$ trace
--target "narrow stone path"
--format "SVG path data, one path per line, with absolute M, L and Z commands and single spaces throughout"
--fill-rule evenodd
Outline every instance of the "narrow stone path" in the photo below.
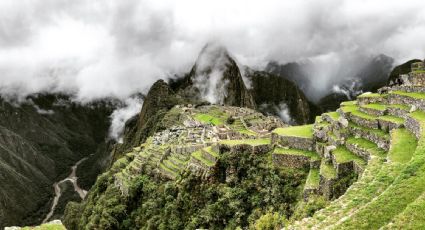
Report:
M 53 184 L 55 195 L 50 211 L 46 216 L 42 223 L 47 223 L 47 221 L 51 218 L 54 213 L 56 207 L 61 196 L 62 192 L 60 188 L 60 184 L 65 183 L 63 182 L 69 181 L 73 184 L 75 192 L 77 192 L 82 200 L 83 199 L 84 199 L 87 193 L 87 191 L 82 189 L 79 187 L 77 182 L 78 178 L 76 175 L 76 171 L 78 167 L 78 165 L 82 163 L 83 161 L 87 160 L 88 156 L 78 161 L 75 165 L 71 167 L 71 172 L 69 176 L 62 180 Z

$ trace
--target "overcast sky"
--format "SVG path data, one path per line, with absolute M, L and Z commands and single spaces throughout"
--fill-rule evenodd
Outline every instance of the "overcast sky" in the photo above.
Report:
M 382 53 L 392 57 L 399 63 L 412 58 L 423 58 L 425 54 L 425 0 L 319 0 L 301 0 L 295 1 L 273 0 L 252 1 L 242 0 L 194 0 L 168 1 L 154 0 L 148 1 L 136 0 L 0 0 L 0 93 L 18 96 L 41 91 L 57 91 L 73 93 L 81 100 L 86 101 L 107 96 L 122 98 L 139 91 L 146 91 L 156 79 L 187 71 L 196 59 L 199 51 L 208 41 L 217 41 L 226 46 L 237 59 L 239 63 L 260 68 L 271 59 L 282 63 L 310 59 L 334 59 L 343 56 L 360 53 L 370 55 Z

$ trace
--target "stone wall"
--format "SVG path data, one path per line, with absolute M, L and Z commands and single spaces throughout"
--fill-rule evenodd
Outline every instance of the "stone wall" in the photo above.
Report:
M 375 119 L 367 119 L 354 115 L 350 113 L 349 116 L 351 121 L 360 126 L 361 126 L 374 129 L 378 129 L 379 127 L 378 121 Z
M 271 137 L 273 145 L 277 144 L 288 147 L 298 149 L 310 151 L 314 151 L 314 141 L 312 138 L 308 138 L 289 136 L 282 136 L 275 133 L 272 133 Z
M 389 94 L 388 99 L 390 104 L 402 104 L 407 105 L 416 106 L 416 108 L 423 110 L 425 110 L 425 100 L 423 99 L 418 99 L 406 96 L 395 94 Z
M 387 98 L 385 97 L 370 97 L 364 96 L 362 97 L 358 97 L 357 100 L 359 105 L 363 105 L 376 103 L 381 104 L 387 104 Z
M 230 152 L 234 153 L 245 152 L 249 152 L 253 154 L 264 154 L 270 151 L 271 151 L 272 147 L 270 144 L 256 145 L 256 146 L 248 144 L 240 144 L 234 145 L 220 144 L 219 147 L 219 153 Z
M 353 127 L 349 127 L 349 131 L 353 136 L 357 137 L 361 137 L 368 140 L 373 142 L 379 146 L 377 147 L 379 147 L 387 151 L 389 150 L 390 142 L 390 140 L 384 137 L 369 131 L 362 129 Z
M 425 86 L 425 72 L 411 72 L 410 74 L 409 72 L 408 78 L 412 85 L 418 85 Z
M 322 194 L 325 198 L 329 200 L 333 198 L 334 196 L 334 186 L 336 182 L 336 179 L 328 179 L 320 175 L 320 184 L 319 188 L 320 194 Z
M 360 107 L 360 109 L 359 110 L 364 113 L 369 114 L 376 116 L 383 116 L 385 114 L 385 110 L 378 110 L 365 107 Z
M 280 167 L 299 168 L 309 168 L 310 166 L 310 158 L 306 156 L 299 155 L 281 154 L 272 154 L 272 158 L 273 164 Z
M 404 124 L 407 129 L 414 134 L 417 139 L 419 139 L 421 135 L 421 126 L 419 122 L 415 119 L 409 116 L 407 116 L 407 117 Z

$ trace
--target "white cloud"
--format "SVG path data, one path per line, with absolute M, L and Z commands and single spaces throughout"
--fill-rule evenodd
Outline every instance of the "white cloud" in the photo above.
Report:
M 123 142 L 122 135 L 124 131 L 126 121 L 128 120 L 140 112 L 141 109 L 143 104 L 143 100 L 139 98 L 135 97 L 131 97 L 133 98 L 129 98 L 124 101 L 124 106 L 115 110 L 111 115 L 111 125 L 109 129 L 109 137 L 121 143 Z
M 77 99 L 85 101 L 103 97 L 115 97 L 124 99 L 139 91 L 146 91 L 155 80 L 189 70 L 200 50 L 209 41 L 219 41 L 237 58 L 239 63 L 259 68 L 271 59 L 282 63 L 303 60 L 323 60 L 323 70 L 316 73 L 321 81 L 332 81 L 326 73 L 333 71 L 332 67 L 341 57 L 382 53 L 395 58 L 398 63 L 411 58 L 423 58 L 425 54 L 425 2 L 421 0 L 389 0 L 384 2 L 380 0 L 329 0 L 319 1 L 311 0 L 289 1 L 272 0 L 264 1 L 234 0 L 187 0 L 175 1 L 167 0 L 149 1 L 145 0 L 111 1 L 96 0 L 86 1 L 48 0 L 44 1 L 32 0 L 17 1 L 13 0 L 1 0 L 0 5 L 0 93 L 21 96 L 39 91 L 70 92 L 75 94 Z

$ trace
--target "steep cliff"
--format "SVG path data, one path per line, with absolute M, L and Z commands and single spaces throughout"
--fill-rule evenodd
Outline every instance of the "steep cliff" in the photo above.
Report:
M 251 83 L 251 87 L 250 91 L 254 98 L 259 110 L 264 113 L 279 116 L 287 123 L 305 124 L 313 121 L 316 115 L 320 114 L 320 109 L 318 108 L 306 98 L 303 92 L 292 82 L 286 79 L 276 75 L 262 71 L 246 70 L 246 76 Z
M 216 44 L 208 44 L 201 51 L 195 64 L 188 75 L 185 78 L 185 84 L 182 85 L 182 89 L 178 92 L 187 98 L 195 98 L 215 104 L 219 104 L 242 107 L 255 108 L 256 106 L 252 96 L 247 89 L 240 72 L 238 65 L 225 48 Z
M 113 109 L 113 105 L 107 102 L 100 102 L 84 105 L 73 103 L 67 96 L 42 94 L 29 97 L 26 102 L 19 104 L 11 103 L 1 99 L 0 104 L 0 200 L 0 226 L 30 224 L 40 223 L 45 214 L 49 210 L 53 193 L 53 183 L 59 179 L 66 177 L 70 172 L 70 166 L 83 157 L 92 154 L 91 158 L 96 159 L 102 158 L 107 159 L 109 155 L 106 149 L 106 141 L 109 125 L 109 115 Z M 89 189 L 98 173 L 105 168 L 108 164 L 98 164 L 92 159 L 90 167 L 85 167 L 84 171 L 78 173 L 81 177 L 79 182 L 85 189 Z

